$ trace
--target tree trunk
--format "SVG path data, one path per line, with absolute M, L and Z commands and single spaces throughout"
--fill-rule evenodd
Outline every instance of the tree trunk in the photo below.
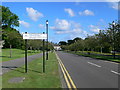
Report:
M 30 47 L 31 52 L 30 50 L 31 54 L 32 52 L 32 47 Z
M 12 45 L 10 45 L 10 59 L 12 56 Z
M 82 49 L 82 54 L 84 50 L 85 49 Z
M 101 48 L 101 55 L 102 53 L 102 46 Z

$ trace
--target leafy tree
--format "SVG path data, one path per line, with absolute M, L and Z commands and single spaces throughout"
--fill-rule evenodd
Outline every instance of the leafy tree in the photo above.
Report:
M 101 31 L 97 34 L 95 36 L 97 40 L 97 45 L 98 43 L 97 47 L 101 50 L 98 50 L 102 53 L 103 52 L 109 52 L 109 50 L 110 46 L 108 41 L 109 41 L 106 33 L 105 30 L 99 30 Z
M 69 40 L 67 41 L 68 45 L 75 43 L 74 42 L 74 40 Z
M 86 50 L 84 51 L 98 51 L 102 53 L 103 52 L 107 53 L 113 50 L 115 51 L 119 51 L 120 53 L 120 23 L 119 25 L 120 21 L 113 21 L 115 22 L 114 26 L 113 23 L 109 23 L 109 28 L 104 30 L 99 30 L 101 31 L 97 34 L 91 36 L 87 36 L 86 38 L 82 40 L 81 38 L 77 37 L 72 40 L 68 40 L 67 45 L 62 45 L 62 47 L 61 45 L 62 49 L 66 50 L 77 51 L 81 50 L 80 51 Z
M 60 40 L 59 45 L 65 45 L 68 44 L 64 41 L 61 41 Z
M 18 27 L 19 25 L 19 20 L 18 16 L 10 11 L 8 7 L 0 6 L 0 9 L 3 9 L 1 10 L 2 12 L 2 27 L 3 29 L 13 27 Z
M 83 39 L 80 39 L 82 38 L 77 37 L 72 40 L 75 42 Z
M 3 30 L 2 39 L 5 41 L 4 48 L 10 48 L 10 50 L 11 50 L 11 48 L 17 48 L 20 49 L 24 44 L 21 34 L 17 31 L 15 29 L 11 29 L 11 30 Z M 11 53 L 10 53 L 10 57 L 11 57 Z M 11 51 L 10 51 L 11 52 Z

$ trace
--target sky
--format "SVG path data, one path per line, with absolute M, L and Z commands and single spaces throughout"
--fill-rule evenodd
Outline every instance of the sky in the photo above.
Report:
M 102 30 L 108 28 L 108 23 L 110 23 L 114 20 L 117 20 L 118 18 L 118 4 L 115 2 L 2 2 L 2 5 L 8 7 L 14 13 L 19 16 L 19 20 L 20 26 L 15 28 L 20 31 L 20 33 L 28 32 L 29 33 L 41 33 L 46 32 L 46 20 L 50 21 L 49 22 L 48 27 L 49 25 L 49 41 L 52 42 L 57 43 L 60 41 L 66 41 L 70 39 L 74 39 L 75 37 L 79 37 L 84 39 L 88 35 L 93 35 L 98 33 L 101 28 Z

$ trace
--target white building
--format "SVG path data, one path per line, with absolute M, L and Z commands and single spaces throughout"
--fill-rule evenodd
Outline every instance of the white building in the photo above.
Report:
M 4 41 L 2 40 L 0 40 L 0 49 L 3 47 Z
M 54 46 L 54 49 L 57 50 L 57 51 L 62 50 L 60 46 Z
M 0 56 L 1 56 L 2 49 L 4 42 L 3 40 L 0 40 Z M 0 58 L 0 59 L 1 59 L 2 58 Z

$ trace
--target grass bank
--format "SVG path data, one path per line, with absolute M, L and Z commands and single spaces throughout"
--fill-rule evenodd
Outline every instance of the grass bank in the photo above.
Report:
M 2 53 L 0 57 L 2 58 L 2 62 L 12 60 L 19 58 L 21 58 L 25 56 L 24 52 L 26 51 L 19 49 L 12 49 L 12 57 L 10 59 L 10 49 L 2 49 Z M 38 51 L 28 50 L 28 56 L 31 55 L 38 54 L 36 53 L 41 53 L 41 51 Z
M 75 51 L 77 52 L 71 51 L 67 51 L 70 53 L 71 53 L 84 56 L 87 57 L 89 57 L 97 59 L 106 60 L 115 62 L 120 63 L 120 58 L 117 58 L 117 56 L 114 60 L 113 56 L 105 56 L 107 55 L 103 53 L 105 55 L 97 55 L 98 53 L 96 54 L 92 52 L 93 53 L 89 52 L 89 54 L 87 54 L 88 52 L 85 53 L 81 51 Z M 106 54 L 108 55 L 109 55 L 111 54 Z M 99 54 L 100 54 L 101 53 L 99 53 Z
M 58 66 L 57 57 L 56 59 L 55 53 L 49 53 L 49 60 L 46 61 L 46 71 L 44 74 L 42 71 L 42 58 L 41 58 L 34 60 L 28 64 L 28 73 L 24 73 L 24 66 L 16 69 L 7 73 L 3 74 L 2 80 L 3 79 L 2 83 L 3 83 L 2 87 L 5 88 L 61 88 L 61 84 L 59 75 Z M 13 77 L 25 77 L 25 80 L 23 82 L 19 83 L 11 83 L 7 82 L 12 78 L 15 78 Z

